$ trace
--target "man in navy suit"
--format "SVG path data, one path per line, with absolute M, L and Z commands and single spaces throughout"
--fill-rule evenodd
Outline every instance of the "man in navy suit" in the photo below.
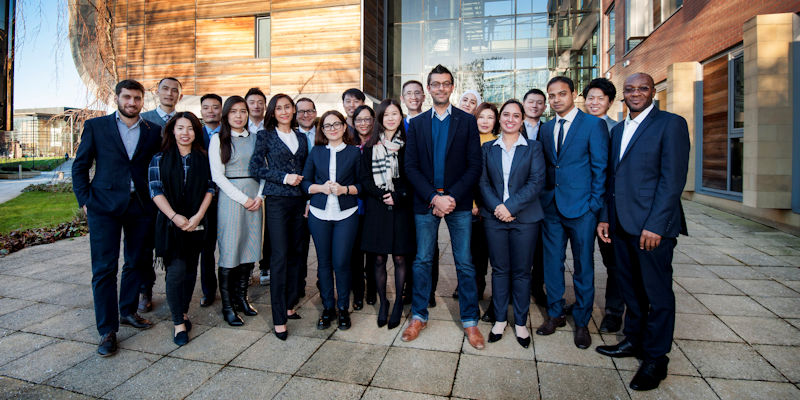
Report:
M 577 96 L 571 79 L 559 75 L 548 82 L 547 91 L 550 105 L 556 113 L 556 117 L 542 126 L 539 137 L 542 142 L 547 167 L 545 187 L 540 197 L 545 214 L 543 226 L 544 276 L 548 306 L 548 318 L 535 332 L 540 335 L 551 335 L 557 328 L 566 325 L 563 296 L 565 291 L 564 268 L 567 241 L 569 240 L 573 256 L 573 279 L 576 301 L 572 313 L 575 324 L 574 343 L 579 348 L 584 349 L 590 347 L 591 339 L 587 328 L 591 315 L 594 298 L 594 275 L 593 266 L 594 234 L 605 188 L 605 179 L 608 156 L 608 134 L 605 123 L 598 118 L 581 112 L 573 102 Z
M 411 341 L 417 338 L 420 332 L 427 324 L 431 282 L 431 272 L 440 221 L 444 218 L 449 230 L 458 279 L 461 322 L 470 343 L 474 347 L 481 350 L 484 346 L 484 340 L 477 327 L 479 316 L 477 285 L 470 252 L 470 245 L 473 193 L 480 176 L 482 162 L 478 129 L 475 117 L 452 106 L 449 100 L 453 90 L 454 81 L 452 73 L 445 67 L 438 65 L 428 75 L 428 90 L 433 100 L 433 108 L 411 120 L 407 134 L 405 168 L 409 180 L 414 189 L 414 206 L 417 246 L 417 253 L 413 265 L 414 280 L 411 321 L 402 336 L 402 341 Z
M 635 390 L 655 389 L 666 376 L 669 359 L 666 355 L 671 350 L 675 319 L 675 298 L 672 287 L 672 258 L 678 234 L 687 234 L 680 198 L 686 181 L 690 147 L 688 128 L 684 118 L 654 107 L 653 100 L 655 93 L 653 78 L 646 74 L 636 73 L 626 80 L 623 89 L 624 100 L 630 112 L 627 118 L 613 129 L 608 172 L 608 191 L 597 228 L 597 235 L 605 242 L 613 245 L 618 271 L 618 279 L 627 310 L 625 314 L 624 333 L 625 339 L 616 345 L 596 347 L 599 353 L 612 357 L 639 357 L 643 361 L 629 386 Z
M 138 81 L 122 80 L 115 89 L 118 112 L 86 121 L 72 171 L 73 187 L 78 203 L 87 213 L 90 236 L 92 271 L 92 284 L 97 328 L 101 338 L 97 352 L 102 356 L 112 355 L 117 351 L 116 333 L 121 323 L 144 329 L 151 327 L 152 323 L 136 314 L 138 290 L 152 264 L 154 220 L 156 209 L 149 196 L 147 171 L 150 160 L 159 149 L 161 141 L 160 127 L 141 118 L 140 113 L 143 102 L 144 88 Z M 118 302 L 116 284 L 121 235 L 124 231 L 124 261 Z M 90 182 L 89 171 L 95 163 L 95 173 Z
M 200 307 L 208 307 L 214 303 L 216 296 L 217 287 L 215 254 L 217 233 L 217 198 L 215 196 L 207 211 L 206 242 L 201 253 L 200 276 L 201 274 L 201 286 L 203 295 L 200 302 Z M 219 95 L 211 93 L 201 96 L 201 115 L 204 123 L 203 130 L 203 148 L 207 150 L 212 136 L 219 133 L 221 125 L 221 119 L 222 99 Z

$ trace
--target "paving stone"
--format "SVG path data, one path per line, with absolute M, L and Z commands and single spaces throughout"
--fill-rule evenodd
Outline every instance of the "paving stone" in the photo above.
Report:
M 516 339 L 513 325 L 507 327 L 501 340 L 493 343 L 488 343 L 488 335 L 493 325 L 482 323 L 477 326 L 486 340 L 486 344 L 484 350 L 478 350 L 472 347 L 467 340 L 463 341 L 461 352 L 464 354 L 470 354 L 478 356 L 486 356 L 527 360 L 535 360 L 535 354 L 532 345 L 527 349 L 520 346 Z M 533 346 L 535 341 L 539 339 L 533 335 L 532 340 Z
M 728 279 L 727 281 L 749 296 L 770 297 L 797 297 L 798 293 L 777 282 L 770 280 L 740 280 Z
M 17 332 L 0 338 L 0 365 L 5 364 L 48 345 L 56 340 L 49 337 L 22 332 Z
M 264 336 L 264 332 L 257 332 L 240 329 L 213 327 L 194 338 L 190 340 L 188 344 L 179 348 L 170 354 L 170 356 L 206 362 L 225 364 L 236 357 L 259 339 Z
M 741 337 L 751 344 L 766 344 L 783 345 L 800 346 L 800 331 L 783 320 L 776 318 L 729 316 L 721 316 L 722 321 L 734 330 Z
M 792 266 L 791 267 L 783 266 L 779 266 L 775 267 L 759 267 L 757 271 L 771 278 L 781 280 L 796 281 L 800 281 L 800 268 Z
M 443 397 L 411 392 L 380 388 L 372 386 L 367 388 L 361 400 L 444 400 L 448 397 Z
M 74 333 L 66 333 L 66 338 L 72 340 L 84 342 L 95 345 L 99 344 L 100 336 L 94 323 L 92 325 Z M 121 325 L 116 335 L 119 343 L 141 332 L 139 329 L 125 325 Z
M 94 398 L 83 395 L 58 388 L 56 388 L 44 385 L 36 385 L 14 397 L 17 400 L 30 400 L 51 399 L 74 400 L 86 400 Z
M 49 281 L 9 275 L 7 272 L 0 277 L 3 283 L 0 287 L 0 296 L 16 298 L 20 298 L 27 293 L 30 293 L 33 288 L 38 288 L 49 283 Z
M 705 268 L 716 274 L 719 278 L 728 279 L 767 279 L 766 275 L 759 272 L 754 268 L 746 266 L 728 266 L 706 265 Z
M 800 382 L 800 368 L 797 367 L 800 365 L 800 349 L 796 346 L 791 347 L 783 346 L 757 345 L 753 347 L 768 361 L 787 377 L 791 382 L 796 383 Z
M 360 399 L 365 390 L 364 386 L 347 383 L 321 380 L 301 377 L 293 377 L 289 381 L 275 397 L 275 399 L 284 399 L 288 400 L 305 399 L 339 399 L 343 400 L 350 399 Z
M 70 309 L 62 313 L 60 313 L 42 322 L 23 328 L 24 331 L 55 337 L 64 338 L 69 338 L 73 336 L 78 332 L 89 327 L 93 327 L 96 325 L 94 311 L 87 309 Z
M 685 254 L 699 264 L 728 265 L 741 265 L 741 262 L 711 247 L 700 245 L 683 245 L 677 248 L 679 251 Z
M 270 333 L 260 339 L 232 361 L 230 365 L 267 371 L 290 374 L 294 374 L 311 356 L 321 345 L 325 340 L 290 334 L 286 341 L 282 341 Z
M 775 400 L 797 400 L 800 396 L 800 390 L 794 385 L 787 383 L 748 381 L 729 380 L 723 379 L 708 379 L 709 383 L 722 400 L 745 400 L 749 399 L 756 400 L 768 399 Z
M 743 294 L 724 280 L 719 278 L 693 278 L 677 277 L 673 279 L 690 293 L 697 294 L 717 294 L 740 295 Z
M 371 384 L 373 386 L 445 396 L 450 394 L 459 358 L 458 354 L 446 352 L 433 351 L 408 348 L 391 347 L 374 377 Z
M 713 341 L 732 342 L 741 342 L 742 340 L 717 317 L 713 315 L 685 314 L 677 313 L 674 332 L 674 339 L 680 339 L 703 340 Z
M 799 329 L 800 329 L 800 319 L 787 319 L 786 321 L 793 325 Z
M 701 376 L 700 372 L 697 369 L 688 359 L 680 348 L 673 343 L 671 350 L 667 355 L 669 358 L 668 373 L 672 375 L 678 375 L 693 376 L 697 377 Z M 633 357 L 628 358 L 615 358 L 612 360 L 617 368 L 622 371 L 636 371 L 639 369 L 641 362 L 637 359 Z M 615 344 L 619 341 L 608 341 L 609 344 Z
M 68 341 L 59 341 L 43 347 L 29 354 L 3 366 L 0 370 L 0 374 L 37 383 L 41 383 L 95 354 L 96 347 L 83 343 Z
M 377 325 L 377 316 L 372 314 L 363 313 L 359 314 L 353 313 L 351 316 L 352 325 L 351 329 L 345 330 L 341 330 L 337 329 L 332 336 L 331 339 L 360 343 L 390 346 L 401 333 L 405 324 L 403 322 L 397 327 L 391 330 L 384 326 L 380 328 Z M 365 305 L 365 309 L 371 307 Z M 401 321 L 405 321 L 405 315 Z
M 168 357 L 163 357 L 104 396 L 111 399 L 128 399 L 133 398 L 152 399 L 183 398 L 187 396 L 221 369 L 221 365 Z
M 78 285 L 69 283 L 53 282 L 48 282 L 45 290 L 32 289 L 30 293 L 20 297 L 22 297 L 29 300 L 72 307 L 78 307 L 87 308 L 92 306 L 93 302 L 92 290 L 90 285 Z
M 772 315 L 769 311 L 753 300 L 746 296 L 715 295 L 697 294 L 696 297 L 710 310 L 716 315 L 720 316 L 724 315 L 745 316 L 758 316 L 762 317 Z
M 617 371 L 612 369 L 584 367 L 586 366 L 567 365 L 541 362 L 538 365 L 538 376 L 540 384 L 541 398 L 545 400 L 554 399 L 601 399 L 623 399 L 629 397 Z
M 271 398 L 277 394 L 289 380 L 291 376 L 289 375 L 231 367 L 224 367 L 189 396 L 187 400 L 212 399 L 266 399 Z
M 795 298 L 773 297 L 757 297 L 754 299 L 779 316 L 785 318 L 800 318 L 800 297 Z
M 593 348 L 585 349 L 579 349 L 574 345 L 574 332 L 558 331 L 553 334 L 546 336 L 534 335 L 533 342 L 536 359 L 541 362 L 555 362 L 565 364 L 578 365 L 591 367 L 614 368 L 611 358 L 602 355 L 593 350 Z M 593 347 L 602 343 L 600 335 L 592 334 Z
M 100 397 L 157 361 L 162 356 L 121 349 L 114 356 L 106 358 L 95 355 L 89 357 L 82 362 L 66 370 L 47 382 L 50 385 L 96 397 Z
M 716 377 L 734 379 L 781 381 L 785 380 L 781 374 L 770 365 L 748 345 L 740 343 L 727 343 L 680 340 L 678 344 L 691 362 L 697 367 L 704 378 Z
M 530 399 L 532 393 L 538 393 L 538 380 L 535 362 L 526 360 L 513 360 L 502 358 L 469 355 L 465 354 L 460 359 L 452 394 L 459 397 L 485 399 Z
M 136 334 L 125 340 L 119 340 L 119 347 L 132 350 L 165 355 L 179 348 L 173 341 L 174 333 L 174 326 L 172 321 L 161 321 L 150 328 L 145 330 L 139 330 Z M 200 325 L 193 325 L 192 331 L 189 332 L 190 344 L 193 340 L 211 327 Z
M 21 380 L 0 376 L 0 399 L 18 399 L 27 391 L 34 387 L 35 385 Z
M 783 265 L 787 265 L 791 266 L 798 267 L 800 266 L 800 256 L 796 255 L 782 255 L 778 256 L 774 257 L 779 260 L 782 266 Z
M 458 301 L 449 296 L 452 291 L 452 289 L 446 297 L 436 296 L 437 306 L 432 308 L 428 308 L 429 316 L 429 320 L 437 320 L 452 321 L 461 326 L 460 309 Z M 444 289 L 438 288 L 440 290 Z
M 306 377 L 366 385 L 370 382 L 373 376 L 380 365 L 389 347 L 376 345 L 354 343 L 341 341 L 327 341 L 322 345 L 297 373 L 297 375 Z
M 40 303 L 36 303 L 29 306 L 7 314 L 0 316 L 0 327 L 12 329 L 16 330 L 20 330 L 28 326 L 36 324 L 45 320 L 55 315 L 66 312 L 68 309 L 67 307 L 49 304 Z
M 34 302 L 26 300 L 10 298 L 0 298 L 0 315 L 3 315 L 12 312 L 16 311 L 34 304 Z
M 643 399 L 664 400 L 668 399 L 681 400 L 687 399 L 698 400 L 716 400 L 718 398 L 706 381 L 702 378 L 676 375 L 668 375 L 666 379 L 661 382 L 657 390 L 642 392 L 632 390 L 628 385 L 633 378 L 635 371 L 621 371 L 620 374 L 627 390 L 633 400 Z
M 673 263 L 673 277 L 679 277 L 702 278 L 713 279 L 718 277 L 714 273 L 710 271 L 704 266 L 696 264 L 683 264 Z
M 421 331 L 418 338 L 410 342 L 402 342 L 402 334 L 397 335 L 392 346 L 416 348 L 426 350 L 431 350 L 453 352 L 457 353 L 461 350 L 464 339 L 464 332 L 460 324 L 458 325 L 451 321 L 429 319 L 426 328 Z M 410 321 L 410 318 L 406 324 L 401 325 L 400 332 L 404 331 Z
M 702 314 L 712 314 L 712 312 L 705 306 L 698 301 L 695 297 L 687 293 L 681 294 L 675 294 L 676 310 L 677 313 Z

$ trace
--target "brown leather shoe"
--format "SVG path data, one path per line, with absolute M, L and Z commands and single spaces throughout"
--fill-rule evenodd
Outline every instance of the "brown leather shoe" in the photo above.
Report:
M 480 350 L 484 349 L 484 339 L 478 328 L 475 326 L 469 327 L 464 329 L 466 335 L 471 346 L 476 349 Z
M 422 330 L 426 327 L 427 323 L 422 321 L 418 319 L 412 319 L 408 326 L 403 333 L 400 339 L 405 342 L 409 342 L 415 340 L 419 335 L 421 330 Z
M 578 326 L 574 333 L 574 342 L 576 346 L 580 349 L 587 349 L 591 344 L 591 338 L 587 327 L 582 327 Z
M 564 327 L 566 324 L 566 318 L 565 314 L 555 318 L 551 317 L 536 330 L 537 335 L 550 335 L 554 333 L 558 327 Z

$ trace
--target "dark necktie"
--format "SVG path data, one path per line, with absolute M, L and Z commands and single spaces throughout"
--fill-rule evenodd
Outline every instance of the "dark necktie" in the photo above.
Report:
M 556 155 L 558 156 L 560 152 L 562 144 L 564 137 L 564 123 L 567 121 L 564 119 L 560 119 L 558 122 L 560 126 L 559 129 L 556 145 Z

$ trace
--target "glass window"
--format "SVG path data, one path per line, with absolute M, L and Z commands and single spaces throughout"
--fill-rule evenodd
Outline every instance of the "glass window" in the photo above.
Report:
M 256 58 L 270 58 L 270 16 L 260 16 L 256 18 Z
M 609 10 L 607 14 L 607 26 L 608 38 L 607 36 L 608 44 L 607 56 L 608 58 L 608 66 L 609 68 L 615 64 L 615 46 L 616 32 L 615 28 L 616 26 L 614 5 Z
M 455 70 L 459 63 L 459 29 L 457 21 L 434 21 L 425 23 L 424 32 L 424 46 L 423 50 L 424 60 L 424 71 L 431 69 L 438 64 L 442 64 L 451 70 Z
M 392 67 L 392 71 L 396 74 L 416 74 L 421 72 L 421 57 L 419 57 L 419 50 L 422 44 L 422 23 L 413 23 L 411 24 L 394 25 L 389 31 L 389 36 L 388 40 L 392 47 L 393 51 L 388 52 L 388 62 Z
M 631 49 L 637 45 L 649 35 L 653 29 L 653 0 L 626 0 L 626 6 L 625 10 L 626 22 L 625 30 L 626 38 L 626 51 Z
M 743 55 L 739 55 L 733 59 L 732 66 L 733 80 L 731 89 L 733 97 L 732 101 L 733 105 L 732 126 L 735 129 L 742 129 L 744 126 L 743 122 L 744 114 L 744 86 Z
M 536 13 L 544 13 L 548 12 L 548 0 L 517 0 L 517 14 Z
M 516 69 L 524 69 L 547 68 L 549 32 L 548 21 L 547 15 L 517 17 L 516 32 Z
M 396 22 L 414 22 L 423 20 L 422 11 L 422 0 L 402 0 L 400 1 L 394 1 L 390 2 L 392 20 Z
M 515 85 L 515 97 L 521 100 L 521 98 L 529 89 L 538 88 L 545 92 L 547 82 L 550 78 L 549 70 L 545 69 L 539 69 L 537 70 L 525 70 L 516 72 Z
M 459 18 L 459 0 L 425 0 L 425 18 L 428 20 L 450 19 Z
M 471 64 L 480 65 L 483 70 L 509 70 L 514 68 L 514 17 L 502 17 L 498 18 L 474 19 L 464 20 L 462 31 L 462 44 L 461 65 Z
M 466 70 L 458 75 L 458 85 L 460 93 L 468 89 L 477 90 L 482 96 L 482 101 L 494 103 L 498 105 L 509 99 L 514 97 L 514 73 L 511 71 L 494 71 Z
M 462 0 L 462 18 L 489 16 L 512 15 L 514 14 L 514 4 L 513 0 Z

